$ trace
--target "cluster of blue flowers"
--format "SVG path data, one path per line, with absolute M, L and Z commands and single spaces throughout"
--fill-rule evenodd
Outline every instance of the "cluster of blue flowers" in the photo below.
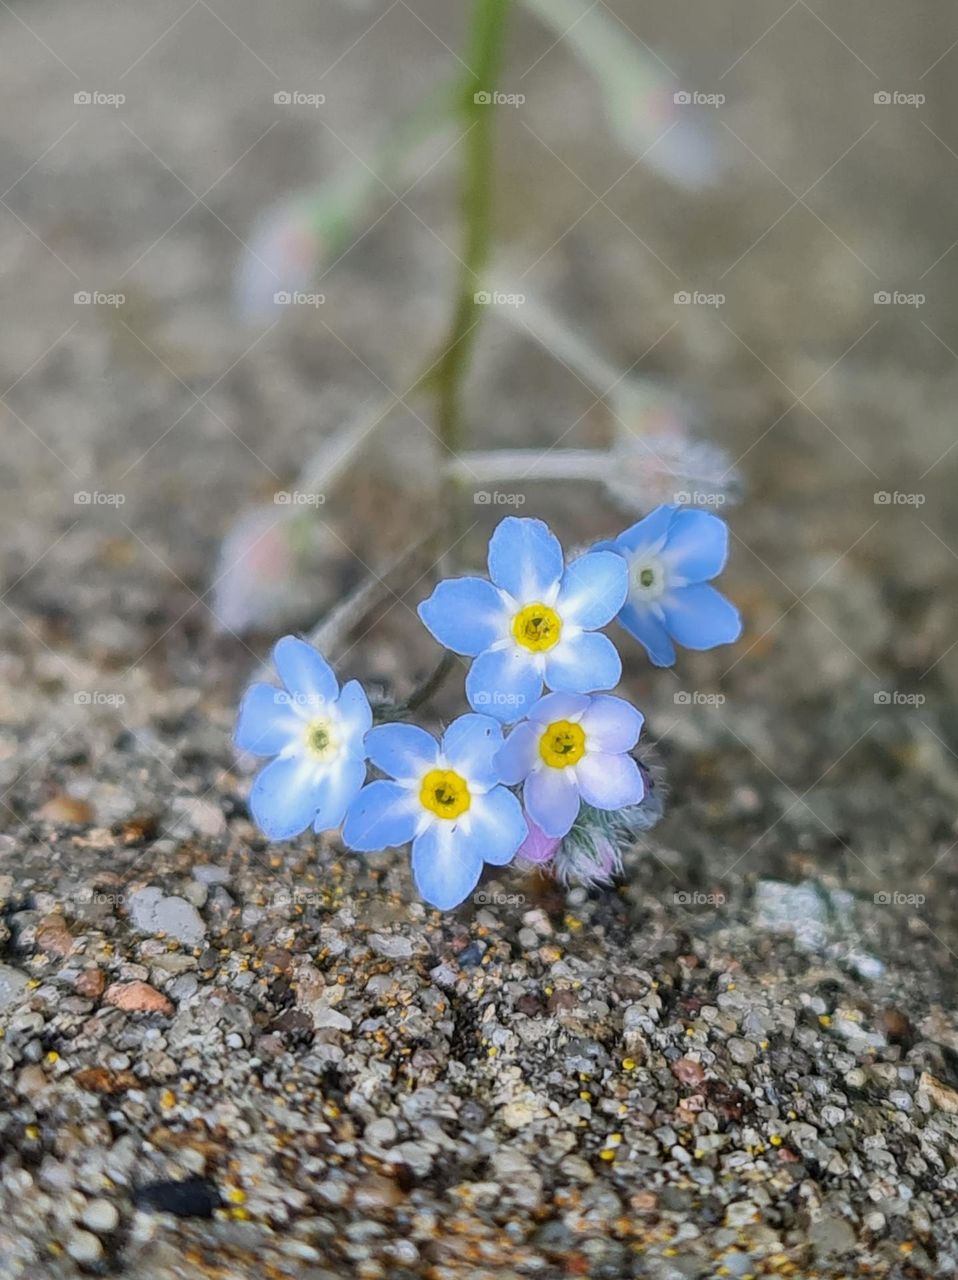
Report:
M 256 776 L 249 799 L 253 818 L 272 841 L 341 827 L 344 845 L 360 853 L 411 843 L 413 877 L 424 900 L 441 909 L 452 909 L 473 892 L 485 862 L 501 867 L 528 848 L 531 861 L 570 832 L 583 804 L 611 813 L 642 803 L 644 775 L 632 756 L 644 719 L 627 701 L 603 692 L 618 684 L 622 664 L 614 644 L 599 630 L 615 619 L 645 647 L 654 665 L 674 663 L 674 643 L 701 650 L 736 640 L 742 628 L 737 610 L 708 582 L 723 569 L 728 553 L 728 527 L 714 514 L 669 505 L 660 507 L 622 534 L 566 564 L 560 543 L 541 520 L 507 517 L 495 528 L 488 549 L 489 579 L 469 577 L 442 581 L 418 611 L 438 643 L 472 661 L 465 683 L 471 711 L 452 722 L 440 740 L 408 722 L 374 725 L 369 700 L 356 680 L 341 688 L 327 661 L 306 642 L 288 635 L 277 643 L 272 656 L 283 687 L 254 683 L 244 697 L 234 740 L 240 749 L 273 758 Z M 369 764 L 383 776 L 366 782 Z

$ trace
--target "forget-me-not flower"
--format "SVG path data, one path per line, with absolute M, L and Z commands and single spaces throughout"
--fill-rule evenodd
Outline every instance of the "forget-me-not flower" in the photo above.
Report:
M 423 729 L 409 724 L 382 725 L 371 730 L 365 742 L 370 761 L 391 778 L 367 784 L 351 804 L 342 832 L 346 846 L 364 853 L 412 842 L 412 873 L 422 898 L 443 911 L 459 905 L 477 885 L 484 861 L 498 866 L 510 862 L 529 831 L 518 800 L 502 783 L 493 761 L 502 744 L 502 731 L 498 722 L 485 715 L 466 714 L 450 724 L 440 743 Z
M 621 662 L 612 641 L 595 630 L 611 621 L 623 606 L 627 590 L 627 573 L 620 556 L 604 549 L 587 553 L 566 566 L 561 546 L 544 522 L 536 519 L 507 517 L 495 529 L 488 548 L 489 581 L 473 577 L 444 580 L 418 608 L 422 621 L 440 643 L 457 653 L 475 658 L 465 682 L 469 705 L 506 723 L 519 719 L 542 694 L 543 683 L 552 690 L 577 693 L 614 687 L 621 675 Z
M 257 682 L 248 689 L 241 704 L 234 743 L 243 750 L 275 758 L 260 771 L 253 784 L 248 804 L 256 823 L 271 840 L 291 839 L 312 825 L 317 832 L 338 827 L 367 775 L 363 740 L 372 723 L 371 709 L 360 683 L 351 680 L 341 690 L 332 669 L 314 647 L 291 635 L 279 640 L 273 650 L 273 660 L 284 687 Z
M 644 717 L 627 702 L 614 696 L 552 693 L 539 700 L 530 710 L 528 718 L 514 728 L 495 759 L 503 780 L 510 785 L 523 783 L 523 801 L 530 820 L 548 837 L 564 837 L 572 827 L 583 801 L 597 809 L 615 810 L 640 803 L 644 795 L 644 782 L 639 767 L 629 754 L 641 732 Z
M 674 642 L 694 650 L 704 650 L 736 641 L 741 633 L 741 618 L 736 608 L 708 582 L 723 570 L 728 556 L 728 526 L 719 517 L 704 511 L 664 504 L 613 540 L 597 544 L 600 549 L 618 551 L 628 565 L 628 597 L 616 620 L 645 647 L 653 665 L 671 666 L 676 658 Z

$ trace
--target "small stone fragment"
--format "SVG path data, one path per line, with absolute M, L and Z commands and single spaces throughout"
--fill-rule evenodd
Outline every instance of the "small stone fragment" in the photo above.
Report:
M 102 994 L 105 988 L 106 980 L 105 975 L 101 969 L 94 967 L 83 970 L 78 976 L 75 983 L 75 989 L 79 995 L 89 999 L 98 999 Z
M 146 982 L 135 981 L 123 983 L 113 983 L 106 991 L 104 997 L 105 1002 L 130 1012 L 158 1012 L 168 1016 L 174 1012 L 174 1006 L 167 997 Z
M 119 1221 L 119 1216 L 116 1207 L 109 1201 L 103 1198 L 98 1198 L 91 1201 L 84 1210 L 81 1216 L 82 1223 L 98 1234 L 108 1233 L 114 1231 Z

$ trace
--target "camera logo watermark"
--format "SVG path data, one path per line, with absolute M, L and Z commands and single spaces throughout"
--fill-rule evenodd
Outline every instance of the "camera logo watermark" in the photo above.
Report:
M 273 96 L 273 102 L 277 105 L 309 106 L 315 109 L 326 103 L 326 96 L 322 93 L 306 92 L 297 90 L 277 91 Z
M 526 300 L 526 295 L 519 293 L 509 293 L 498 291 L 487 291 L 483 290 L 475 293 L 473 297 L 474 305 L 490 305 L 518 307 L 524 304 Z
M 83 887 L 76 890 L 72 896 L 76 904 L 83 906 L 96 905 L 116 907 L 124 904 L 126 895 L 121 892 L 109 892 L 91 887 Z
M 319 907 L 324 905 L 324 895 L 318 891 L 294 887 L 277 889 L 270 899 L 270 905 L 274 907 Z
M 674 905 L 697 907 L 707 906 L 712 907 L 724 905 L 727 900 L 726 895 L 720 892 L 712 893 L 706 893 L 697 891 L 676 891 L 673 895 L 673 901 Z
M 126 95 L 122 93 L 112 93 L 96 90 L 92 91 L 78 91 L 73 96 L 74 105 L 108 106 L 117 109 L 126 102 Z
M 476 692 L 473 699 L 475 707 L 493 705 L 497 706 L 520 707 L 525 706 L 526 700 L 524 695 L 497 691 L 491 692 L 482 690 Z
M 881 290 L 874 293 L 873 300 L 876 305 L 886 305 L 909 306 L 915 308 L 924 305 L 927 296 L 922 293 L 905 293 L 897 290 L 893 291 Z
M 474 492 L 473 500 L 475 505 L 514 506 L 519 508 L 525 504 L 526 498 L 524 494 L 515 492 L 491 491 L 482 490 Z
M 109 692 L 94 690 L 84 690 L 76 692 L 73 696 L 74 705 L 85 706 L 100 706 L 119 707 L 125 705 L 127 700 L 124 694 L 113 692 Z
M 720 693 L 707 693 L 699 691 L 680 691 L 674 693 L 673 700 L 676 705 L 708 706 L 719 707 L 726 703 L 726 696 Z
M 876 905 L 913 906 L 922 906 L 926 901 L 926 895 L 918 893 L 903 893 L 896 890 L 880 890 L 873 895 L 873 900 Z
M 873 94 L 873 102 L 877 105 L 902 105 L 917 108 L 925 104 L 926 96 L 920 93 L 908 93 L 897 90 L 891 91 L 878 91 Z
M 719 93 L 708 93 L 696 90 L 680 90 L 673 93 L 673 104 L 682 106 L 686 105 L 703 106 L 718 108 L 726 103 L 726 95 Z
M 326 494 L 309 491 L 278 491 L 274 496 L 273 500 L 275 505 L 305 506 L 320 506 L 326 503 Z
M 912 506 L 920 507 L 926 503 L 926 495 L 919 493 L 908 493 L 897 491 L 876 491 L 873 496 L 874 505 Z
M 687 291 L 683 290 L 675 293 L 672 298 L 675 305 L 685 305 L 708 306 L 716 308 L 725 304 L 726 295 L 719 293 L 706 293 L 698 291 Z
M 310 293 L 299 291 L 276 291 L 273 296 L 274 304 L 280 306 L 305 306 L 320 307 L 326 302 L 325 295 L 320 293 Z
M 109 506 L 120 507 L 126 503 L 126 497 L 123 493 L 92 491 L 76 491 L 73 496 L 74 504 L 80 506 Z
M 912 693 L 895 690 L 889 691 L 883 690 L 874 692 L 873 699 L 874 705 L 885 706 L 898 706 L 921 707 L 927 702 L 926 695 L 919 693 Z
M 126 301 L 126 294 L 120 293 L 81 290 L 74 293 L 73 300 L 75 305 L 109 306 L 116 308 L 124 305 Z
M 478 905 L 492 905 L 499 906 L 508 905 L 512 906 L 523 905 L 526 901 L 525 895 L 520 893 L 511 893 L 484 891 L 479 890 L 473 896 L 473 902 Z
M 522 106 L 526 101 L 526 96 L 521 93 L 505 93 L 497 91 L 478 91 L 473 96 L 473 102 L 477 105 L 502 105 L 516 107 Z
M 689 491 L 683 490 L 673 493 L 673 502 L 679 505 L 691 505 L 721 507 L 727 502 L 727 495 L 721 492 L 705 491 Z

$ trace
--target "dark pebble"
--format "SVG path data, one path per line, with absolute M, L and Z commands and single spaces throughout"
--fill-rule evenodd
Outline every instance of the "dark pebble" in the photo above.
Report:
M 134 1191 L 134 1201 L 138 1208 L 158 1212 L 167 1212 L 179 1217 L 211 1218 L 221 1202 L 217 1188 L 205 1178 L 193 1178 L 181 1181 L 163 1181 L 145 1185 Z
M 460 967 L 475 967 L 480 964 L 485 950 L 485 946 L 478 942 L 473 942 L 460 953 L 458 960 Z

